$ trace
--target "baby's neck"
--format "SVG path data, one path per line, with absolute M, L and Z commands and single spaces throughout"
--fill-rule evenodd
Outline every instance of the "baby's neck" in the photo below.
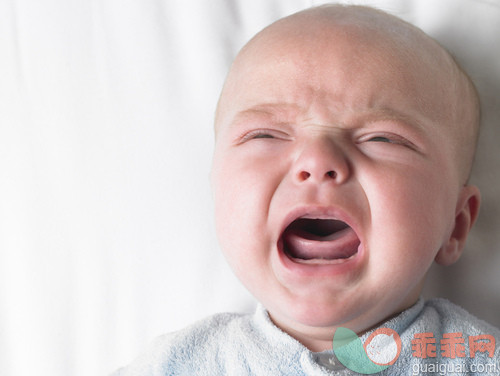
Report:
M 283 331 L 298 341 L 311 351 L 314 352 L 320 352 L 332 349 L 333 336 L 336 328 L 334 327 L 317 327 L 301 326 L 299 327 L 288 325 L 284 322 L 275 318 L 270 312 L 269 316 L 272 322 Z

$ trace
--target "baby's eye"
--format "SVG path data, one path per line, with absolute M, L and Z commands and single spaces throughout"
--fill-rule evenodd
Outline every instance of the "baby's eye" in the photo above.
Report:
M 253 139 L 270 138 L 274 138 L 274 136 L 270 134 L 266 133 L 257 133 L 259 134 L 252 135 L 251 138 Z
M 367 136 L 362 139 L 363 142 L 387 143 L 391 144 L 400 145 L 405 145 L 409 146 L 411 143 L 406 139 L 398 135 L 394 134 L 381 134 L 379 135 Z
M 278 130 L 268 129 L 257 129 L 246 133 L 242 135 L 239 139 L 239 143 L 243 143 L 248 141 L 260 139 L 275 139 L 284 140 L 289 138 L 287 134 Z
M 393 141 L 387 137 L 381 136 L 376 136 L 369 139 L 368 140 L 368 141 L 373 142 L 381 142 L 391 143 L 395 142 Z
M 378 129 L 367 130 L 357 137 L 356 142 L 360 147 L 369 148 L 366 150 L 387 151 L 391 151 L 404 150 L 404 148 L 415 151 L 421 151 L 419 147 L 411 141 L 416 138 L 411 133 L 405 132 L 399 128 L 394 131 L 390 129 L 386 130 L 382 127 Z

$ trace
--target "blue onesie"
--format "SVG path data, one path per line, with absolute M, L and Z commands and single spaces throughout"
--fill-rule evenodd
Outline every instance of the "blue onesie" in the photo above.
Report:
M 175 375 L 196 376 L 235 375 L 264 375 L 268 376 L 287 375 L 358 375 L 347 368 L 335 357 L 332 350 L 319 353 L 312 352 L 273 324 L 264 308 L 260 304 L 254 314 L 218 314 L 202 320 L 187 328 L 158 338 L 151 349 L 128 366 L 117 371 L 113 376 L 141 375 L 146 376 Z M 415 305 L 381 325 L 397 332 L 401 340 L 400 355 L 395 362 L 377 375 L 500 375 L 500 330 L 476 318 L 461 308 L 443 299 L 434 299 L 424 302 L 421 298 Z M 373 330 L 360 337 L 363 344 L 370 336 Z

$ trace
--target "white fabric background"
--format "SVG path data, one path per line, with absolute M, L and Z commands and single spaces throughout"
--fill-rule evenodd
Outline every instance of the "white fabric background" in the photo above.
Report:
M 226 310 L 251 310 L 254 302 L 232 275 L 218 251 L 213 227 L 209 172 L 213 147 L 212 120 L 217 97 L 230 62 L 244 42 L 272 20 L 323 1 L 301 0 L 141 0 L 0 0 L 0 375 L 103 375 L 130 361 L 157 335 L 175 330 L 209 314 Z M 425 294 L 446 296 L 500 327 L 499 277 L 500 259 L 500 181 L 498 145 L 500 138 L 500 0 L 377 0 L 356 2 L 376 5 L 417 24 L 450 48 L 474 78 L 482 94 L 485 121 L 474 179 L 484 192 L 483 212 L 462 261 L 449 269 L 437 268 L 431 273 Z

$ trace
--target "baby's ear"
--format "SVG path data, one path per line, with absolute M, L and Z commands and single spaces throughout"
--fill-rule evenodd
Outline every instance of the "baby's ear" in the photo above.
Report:
M 443 245 L 436 256 L 435 261 L 440 264 L 447 266 L 456 262 L 459 258 L 464 248 L 467 237 L 478 216 L 481 198 L 479 189 L 476 186 L 468 185 L 463 187 L 457 202 L 454 227 L 450 237 L 445 245 Z

